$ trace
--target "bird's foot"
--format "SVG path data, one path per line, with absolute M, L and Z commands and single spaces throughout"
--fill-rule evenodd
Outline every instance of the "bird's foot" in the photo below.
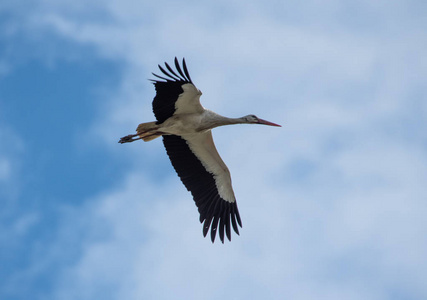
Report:
M 123 144 L 124 143 L 132 142 L 141 138 L 137 137 L 139 138 L 134 138 L 139 135 L 135 134 L 131 134 L 129 135 L 128 135 L 124 137 L 120 138 L 119 143 Z

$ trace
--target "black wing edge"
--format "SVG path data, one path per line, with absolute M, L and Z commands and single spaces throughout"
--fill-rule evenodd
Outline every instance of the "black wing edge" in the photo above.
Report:
M 214 243 L 217 231 L 221 241 L 224 244 L 224 234 L 231 242 L 231 227 L 239 235 L 238 225 L 242 228 L 242 224 L 236 202 L 232 203 L 226 201 L 219 196 L 216 186 L 213 174 L 209 173 L 190 149 L 185 139 L 175 135 L 163 135 L 163 142 L 167 152 L 173 166 L 186 188 L 191 192 L 196 205 L 200 214 L 200 222 L 203 223 L 203 234 L 205 238 L 210 229 L 211 233 L 210 235 L 212 243 Z
M 192 83 L 186 64 L 184 57 L 182 62 L 183 70 L 182 70 L 176 57 L 174 61 L 176 70 L 172 69 L 170 65 L 165 62 L 165 68 L 159 65 L 158 67 L 162 73 L 162 76 L 152 73 L 152 74 L 159 79 L 151 79 L 156 89 L 156 95 L 153 100 L 152 107 L 153 105 L 153 111 L 157 120 L 157 124 L 161 124 L 175 113 L 175 103 L 182 92 L 183 94 L 182 84 Z
M 166 77 L 157 75 L 158 74 L 152 73 L 155 77 L 165 81 L 161 81 L 157 79 L 149 79 L 155 84 L 161 82 L 172 82 L 189 83 L 193 83 L 190 76 L 186 65 L 185 59 L 184 57 L 182 61 L 183 71 L 180 66 L 177 57 L 175 57 L 174 62 L 176 70 L 176 71 L 173 70 L 168 63 L 165 62 L 166 70 L 160 65 L 158 65 L 158 66 L 160 70 Z

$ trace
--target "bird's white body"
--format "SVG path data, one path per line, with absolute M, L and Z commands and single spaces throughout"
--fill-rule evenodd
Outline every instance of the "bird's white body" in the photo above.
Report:
M 183 93 L 179 95 L 178 99 L 175 103 L 175 112 L 171 117 L 166 120 L 159 126 L 159 130 L 165 133 L 183 136 L 190 134 L 199 133 L 223 125 L 227 125 L 240 122 L 239 119 L 226 118 L 214 112 L 203 107 L 200 102 L 201 91 L 196 88 L 191 82 L 186 84 L 182 85 Z
M 231 118 L 226 118 L 207 109 L 203 109 L 200 113 L 183 113 L 175 114 L 164 122 L 158 126 L 159 131 L 163 132 L 166 134 L 172 134 L 176 135 L 183 136 L 200 133 L 214 128 L 220 126 L 233 124 Z M 227 124 L 223 124 L 223 120 L 231 121 Z M 237 124 L 238 120 L 236 119 L 234 124 Z
M 160 70 L 165 74 L 167 78 L 152 74 L 166 81 L 153 80 L 156 88 L 156 96 L 153 101 L 153 111 L 158 121 L 139 124 L 136 134 L 121 138 L 120 143 L 131 142 L 138 139 L 149 141 L 162 135 L 165 147 L 173 166 L 184 184 L 192 194 L 200 213 L 200 222 L 204 221 L 203 232 L 205 236 L 211 226 L 211 238 L 214 243 L 217 227 L 222 242 L 224 242 L 224 232 L 231 241 L 230 225 L 238 235 L 238 224 L 242 226 L 232 186 L 230 172 L 218 153 L 212 138 L 211 129 L 219 126 L 245 123 L 281 126 L 261 119 L 253 115 L 246 116 L 239 118 L 228 118 L 206 109 L 200 103 L 201 91 L 196 88 L 189 75 L 183 59 L 183 72 L 176 58 L 175 59 L 176 72 L 166 63 L 167 71 L 159 65 Z

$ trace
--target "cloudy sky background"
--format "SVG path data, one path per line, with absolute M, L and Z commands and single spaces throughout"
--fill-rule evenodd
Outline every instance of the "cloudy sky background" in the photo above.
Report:
M 71 0 L 3 1 L 0 5 L 0 299 L 403 299 L 426 299 L 427 295 L 427 91 L 427 22 L 425 1 L 216 1 L 208 4 L 202 1 Z M 215 129 L 214 136 L 219 151 L 229 167 L 243 222 L 241 236 L 233 235 L 231 242 L 213 244 L 202 236 L 197 209 L 169 163 L 160 139 L 148 143 L 118 144 L 118 138 L 133 132 L 139 122 L 154 120 L 150 105 L 155 91 L 148 80 L 159 64 L 185 56 L 194 83 L 203 91 L 202 104 L 223 115 L 237 117 L 252 113 L 284 127 L 234 126 Z

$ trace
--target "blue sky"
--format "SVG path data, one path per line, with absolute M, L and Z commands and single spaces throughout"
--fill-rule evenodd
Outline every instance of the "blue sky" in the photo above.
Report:
M 199 1 L 150 1 L 119 0 L 65 1 L 44 0 L 40 1 L 5 1 L 0 4 L 0 299 L 390 299 L 425 299 L 427 270 L 427 111 L 426 4 L 422 1 L 256 1 L 216 1 L 210 4 Z M 213 243 L 203 237 L 196 206 L 171 167 L 160 140 L 120 145 L 117 139 L 134 131 L 138 123 L 154 120 L 150 105 L 155 91 L 149 80 L 159 64 L 177 57 L 185 57 L 193 81 L 203 92 L 202 105 L 224 115 L 234 117 L 253 113 L 284 127 L 234 126 L 215 129 L 214 136 L 219 151 L 229 167 L 243 223 L 240 237 L 233 234 L 231 243 Z

